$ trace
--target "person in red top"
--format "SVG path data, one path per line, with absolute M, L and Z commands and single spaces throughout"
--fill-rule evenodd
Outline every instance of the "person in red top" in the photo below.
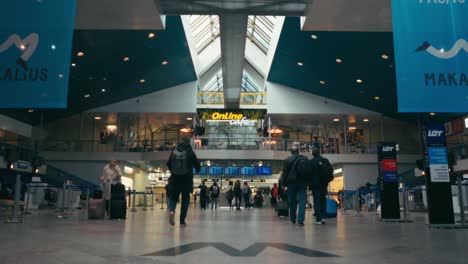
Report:
M 277 199 L 279 194 L 279 190 L 277 185 L 276 182 L 271 190 L 270 197 L 271 195 L 271 202 L 272 206 L 276 209 Z

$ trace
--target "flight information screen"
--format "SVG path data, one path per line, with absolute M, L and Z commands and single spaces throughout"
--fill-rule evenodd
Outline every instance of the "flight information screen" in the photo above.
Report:
M 223 171 L 223 167 L 209 167 L 208 170 L 208 174 L 211 175 L 223 175 L 224 169 Z
M 255 167 L 242 167 L 241 170 L 241 175 L 247 175 L 251 176 L 255 175 Z
M 226 167 L 225 169 L 225 173 L 224 173 L 225 175 L 234 176 L 238 176 L 239 174 L 239 167 Z
M 267 176 L 272 174 L 271 167 L 272 166 L 261 166 L 257 167 L 257 175 L 262 176 Z

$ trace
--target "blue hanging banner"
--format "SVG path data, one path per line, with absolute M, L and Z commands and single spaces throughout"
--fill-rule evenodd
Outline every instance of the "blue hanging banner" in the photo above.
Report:
M 68 85 L 76 4 L 76 0 L 15 0 L 13 1 L 2 1 L 0 11 L 0 108 L 65 108 L 67 104 Z
M 468 0 L 392 0 L 392 14 L 398 98 L 398 111 L 403 112 L 468 112 Z

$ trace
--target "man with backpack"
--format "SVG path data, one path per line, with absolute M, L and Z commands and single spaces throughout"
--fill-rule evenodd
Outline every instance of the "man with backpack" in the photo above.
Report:
M 310 176 L 310 171 L 307 170 L 308 158 L 299 154 L 299 143 L 294 143 L 291 151 L 291 155 L 283 161 L 283 167 L 281 177 L 281 185 L 287 187 L 287 192 L 289 207 L 289 213 L 290 221 L 294 224 L 296 224 L 296 219 L 299 226 L 304 226 L 306 205 L 307 181 L 307 177 Z
M 217 210 L 219 194 L 220 193 L 220 189 L 216 182 L 215 181 L 211 187 L 210 186 L 211 203 L 211 207 L 212 211 L 213 209 Z
M 197 157 L 193 151 L 188 138 L 183 138 L 181 143 L 177 147 L 171 154 L 167 163 L 168 168 L 171 172 L 171 176 L 169 180 L 169 197 L 168 197 L 170 206 L 169 213 L 169 221 L 170 225 L 174 225 L 174 219 L 176 204 L 180 194 L 182 194 L 181 210 L 180 217 L 180 226 L 185 226 L 186 224 L 185 220 L 190 202 L 190 194 L 193 188 L 193 169 L 194 167 L 197 173 L 200 171 L 201 167 Z
M 314 211 L 316 219 L 315 224 L 320 225 L 325 223 L 326 213 L 326 209 L 327 197 L 326 199 L 328 185 L 333 179 L 333 168 L 328 159 L 321 157 L 319 149 L 315 148 L 312 151 L 313 158 L 310 160 L 312 172 L 311 184 L 311 188 L 313 195 L 314 207 Z

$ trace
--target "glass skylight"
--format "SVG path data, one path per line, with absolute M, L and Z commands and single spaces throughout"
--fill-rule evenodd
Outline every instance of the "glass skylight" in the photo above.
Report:
M 256 84 L 253 82 L 251 77 L 245 72 L 243 74 L 241 86 L 242 90 L 240 91 L 245 92 L 258 92 L 260 91 Z
M 220 32 L 219 17 L 215 15 L 190 15 L 190 23 L 194 40 L 195 45 L 198 53 L 199 54 L 208 46 L 216 40 L 220 36 Z
M 276 17 L 274 16 L 249 16 L 248 21 L 247 34 L 247 38 L 249 39 L 259 48 L 267 55 L 273 34 Z
M 214 75 L 201 90 L 203 92 L 218 92 L 223 91 L 223 82 L 222 69 L 220 69 L 217 74 Z

